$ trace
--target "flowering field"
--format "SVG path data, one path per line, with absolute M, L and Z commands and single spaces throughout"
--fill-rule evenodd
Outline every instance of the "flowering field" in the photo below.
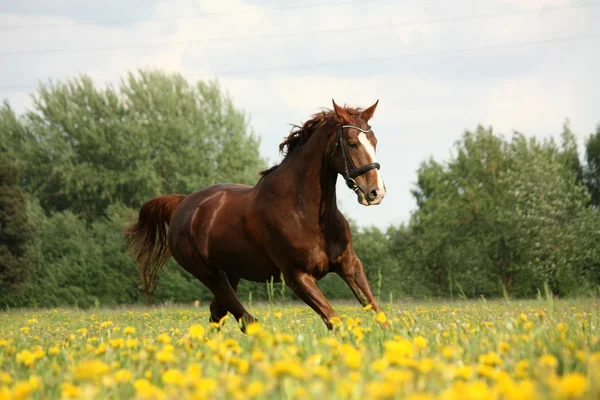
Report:
M 600 398 L 600 342 L 598 304 L 591 298 L 587 301 L 465 302 L 395 305 L 385 307 L 390 326 L 385 332 L 378 323 L 386 318 L 350 305 L 336 307 L 341 316 L 333 333 L 329 333 L 320 319 L 306 305 L 252 307 L 251 311 L 261 322 L 248 328 L 248 335 L 242 334 L 231 317 L 220 326 L 208 324 L 208 308 L 176 308 L 172 307 L 78 310 L 16 311 L 0 314 L 0 399 L 109 398 L 196 398 L 201 399 L 240 398 L 325 399 L 340 398 L 477 399 Z

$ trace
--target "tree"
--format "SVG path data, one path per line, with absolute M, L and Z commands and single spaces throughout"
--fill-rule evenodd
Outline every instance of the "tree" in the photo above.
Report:
M 34 231 L 28 221 L 26 212 L 25 195 L 19 185 L 19 175 L 17 169 L 10 160 L 6 153 L 0 152 L 0 293 L 7 294 L 17 288 L 26 279 L 31 268 L 31 262 L 28 252 L 28 245 Z
M 598 124 L 595 133 L 589 136 L 586 142 L 586 159 L 587 163 L 585 175 L 585 182 L 591 195 L 592 203 L 596 207 L 600 206 L 600 124 Z
M 419 208 L 414 215 L 409 231 L 414 236 L 412 240 L 419 243 L 419 250 L 409 254 L 429 278 L 436 283 L 439 293 L 452 295 L 460 291 L 469 295 L 501 295 L 503 286 L 507 291 L 523 296 L 533 295 L 547 281 L 557 293 L 576 289 L 573 283 L 585 275 L 585 263 L 580 250 L 594 247 L 593 242 L 598 235 L 580 222 L 587 217 L 586 203 L 589 197 L 581 182 L 573 136 L 565 125 L 560 147 L 553 140 L 541 141 L 516 133 L 510 142 L 494 134 L 492 130 L 479 127 L 476 132 L 467 132 L 456 146 L 456 155 L 445 165 L 430 160 L 422 165 L 418 172 L 418 184 L 414 192 Z
M 189 193 L 218 182 L 255 183 L 264 164 L 258 152 L 259 139 L 249 129 L 246 116 L 234 107 L 228 96 L 222 92 L 216 82 L 202 82 L 192 85 L 176 74 L 169 75 L 154 71 L 142 71 L 135 75 L 130 73 L 117 90 L 111 87 L 104 89 L 96 88 L 90 78 L 85 76 L 63 83 L 42 85 L 34 96 L 34 109 L 23 116 L 21 129 L 13 129 L 10 138 L 20 151 L 25 189 L 37 197 L 46 212 L 68 210 L 90 221 L 105 215 L 108 205 L 120 203 L 135 208 L 156 195 L 170 193 Z M 6 105 L 0 125 L 13 120 Z M 0 140 L 8 137 L 8 132 L 1 132 Z

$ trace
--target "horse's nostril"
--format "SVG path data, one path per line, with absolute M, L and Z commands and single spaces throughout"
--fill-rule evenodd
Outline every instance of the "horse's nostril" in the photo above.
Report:
M 369 193 L 371 198 L 372 199 L 373 199 L 377 198 L 378 192 L 375 188 L 374 190 L 373 190 Z

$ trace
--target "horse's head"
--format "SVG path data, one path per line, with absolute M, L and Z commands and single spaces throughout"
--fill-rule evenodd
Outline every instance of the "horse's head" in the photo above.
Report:
M 377 139 L 368 122 L 372 117 L 377 106 L 378 102 L 358 114 L 348 112 L 333 101 L 333 105 L 338 121 L 331 155 L 334 168 L 343 176 L 348 187 L 356 192 L 358 203 L 366 206 L 380 204 L 386 193 L 386 189 L 376 159 L 376 151 Z

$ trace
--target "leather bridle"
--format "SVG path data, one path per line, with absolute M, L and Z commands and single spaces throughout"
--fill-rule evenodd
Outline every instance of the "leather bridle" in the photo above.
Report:
M 380 164 L 376 162 L 364 165 L 358 168 L 357 169 L 347 149 L 343 139 L 343 128 L 352 128 L 366 134 L 366 133 L 371 132 L 371 127 L 367 130 L 351 125 L 343 125 L 338 127 L 336 140 L 331 155 L 332 158 L 338 147 L 341 147 L 343 155 L 344 165 L 344 171 L 343 175 L 347 186 L 355 192 L 360 190 L 364 197 L 367 199 L 366 195 L 362 189 L 356 184 L 355 178 L 373 169 L 380 169 Z M 347 167 L 349 162 L 351 169 Z

